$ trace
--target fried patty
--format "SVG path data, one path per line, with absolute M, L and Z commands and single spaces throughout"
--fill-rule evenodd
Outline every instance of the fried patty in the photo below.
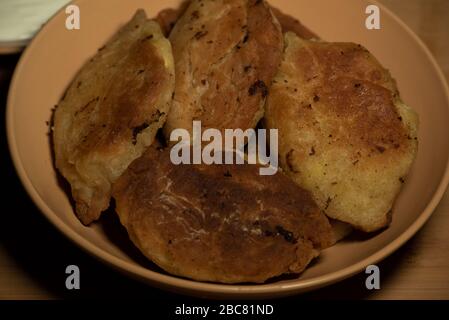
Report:
M 274 15 L 277 19 L 281 26 L 282 32 L 285 33 L 289 31 L 294 32 L 300 37 L 304 39 L 319 39 L 319 37 L 312 31 L 305 26 L 297 19 L 283 12 L 279 9 L 271 6 L 271 9 Z M 169 36 L 172 30 L 179 18 L 183 15 L 189 4 L 191 0 L 184 0 L 178 9 L 169 8 L 162 10 L 155 18 L 160 25 L 165 35 Z
M 147 19 L 143 11 L 138 11 L 132 20 L 126 25 L 88 62 L 83 66 L 70 85 L 66 93 L 59 103 L 55 112 L 54 133 L 54 147 L 56 166 L 70 184 L 75 202 L 77 215 L 85 225 L 99 218 L 101 212 L 109 206 L 111 183 L 115 181 L 133 160 L 139 157 L 153 141 L 157 131 L 164 123 L 171 104 L 174 87 L 174 64 L 170 42 L 163 36 L 158 23 Z
M 180 128 L 191 130 L 193 120 L 201 120 L 203 127 L 221 129 L 246 129 L 255 127 L 264 114 L 264 105 L 268 89 L 280 63 L 283 47 L 283 39 L 280 26 L 266 2 L 257 0 L 192 0 L 189 6 L 170 33 L 176 69 L 176 85 L 173 105 L 164 129 L 165 137 L 169 137 L 172 130 Z
M 362 46 L 350 43 L 330 43 L 304 40 L 288 32 L 285 37 L 286 48 L 282 63 L 271 90 L 267 103 L 265 120 L 266 128 L 279 128 L 279 154 L 281 167 L 300 186 L 310 191 L 318 205 L 329 217 L 346 222 L 363 231 L 370 232 L 387 226 L 391 220 L 393 203 L 401 188 L 417 153 L 417 136 L 418 118 L 414 111 L 401 101 L 395 82 L 388 71 Z
M 302 272 L 319 251 L 334 244 L 334 236 L 330 225 L 325 215 L 321 213 L 309 194 L 284 175 L 279 173 L 273 176 L 260 176 L 258 165 L 173 165 L 170 159 L 170 149 L 161 150 L 151 147 L 138 159 L 134 161 L 114 185 L 113 194 L 116 201 L 116 210 L 131 239 L 143 254 L 169 273 L 197 280 L 230 283 L 252 282 L 259 283 L 282 274 Z

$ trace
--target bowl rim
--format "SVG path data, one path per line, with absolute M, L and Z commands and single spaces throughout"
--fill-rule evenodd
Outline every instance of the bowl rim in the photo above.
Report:
M 309 279 L 288 283 L 253 284 L 249 285 L 209 283 L 181 278 L 175 276 L 162 274 L 131 262 L 125 261 L 98 247 L 84 238 L 62 221 L 45 202 L 40 196 L 27 175 L 20 157 L 14 134 L 13 107 L 15 103 L 15 95 L 18 84 L 18 75 L 22 73 L 34 47 L 38 45 L 43 34 L 51 24 L 55 17 L 60 15 L 65 6 L 54 14 L 31 42 L 22 55 L 14 72 L 8 94 L 6 112 L 6 122 L 7 140 L 10 152 L 17 174 L 30 197 L 47 219 L 60 231 L 74 243 L 93 256 L 124 273 L 134 276 L 141 280 L 149 282 L 158 287 L 175 288 L 188 292 L 236 297 L 243 296 L 254 296 L 287 295 L 319 288 L 345 279 L 361 271 L 369 265 L 374 264 L 387 257 L 404 244 L 417 233 L 428 220 L 444 195 L 449 183 L 449 159 L 436 191 L 418 218 L 403 232 L 390 243 L 363 260 L 342 269 Z M 400 18 L 384 5 L 376 1 L 370 1 L 392 18 L 404 31 L 409 34 L 424 52 L 429 60 L 441 83 L 446 97 L 446 106 L 449 110 L 449 87 L 445 77 L 436 60 L 428 48 L 423 42 Z M 69 3 L 79 3 L 84 0 L 76 0 Z

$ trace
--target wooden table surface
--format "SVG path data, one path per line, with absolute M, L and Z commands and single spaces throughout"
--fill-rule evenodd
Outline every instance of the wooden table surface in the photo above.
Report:
M 134 297 L 160 299 L 175 299 L 175 295 L 154 289 L 130 279 L 112 270 L 85 253 L 62 236 L 38 211 L 29 199 L 16 176 L 10 160 L 5 138 L 1 140 L 2 172 L 2 204 L 0 226 L 0 299 L 47 299 L 71 297 Z M 342 299 L 346 298 L 365 299 L 449 299 L 449 193 L 447 192 L 430 220 L 416 236 L 398 251 L 379 264 L 381 271 L 381 290 L 369 291 L 364 287 L 365 275 L 361 274 L 335 285 L 291 299 L 305 298 L 312 299 Z M 449 0 L 382 0 L 382 2 L 405 21 L 426 43 L 437 59 L 449 81 Z M 4 107 L 10 76 L 17 61 L 17 56 L 0 56 L 0 106 Z M 82 291 L 69 291 L 65 289 L 65 267 L 70 264 L 77 264 L 82 270 Z M 4 125 L 4 117 L 0 124 Z

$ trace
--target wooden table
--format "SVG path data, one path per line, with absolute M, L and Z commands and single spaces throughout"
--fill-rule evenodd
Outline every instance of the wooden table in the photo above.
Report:
M 2 203 L 0 226 L 0 299 L 48 299 L 70 297 L 134 297 L 173 300 L 176 296 L 149 287 L 128 278 L 103 265 L 71 243 L 47 222 L 29 199 L 16 176 L 9 158 L 5 137 L 1 143 L 2 158 L 1 173 L 3 186 Z M 335 285 L 299 297 L 289 298 L 293 300 L 300 298 L 317 299 L 327 298 L 400 299 L 449 299 L 449 193 L 447 192 L 431 219 L 419 233 L 403 247 L 379 265 L 382 271 L 381 290 L 375 291 L 367 291 L 364 286 L 365 274 L 359 275 Z M 420 36 L 433 52 L 449 81 L 449 0 L 382 0 L 383 3 L 397 14 Z M 4 105 L 9 79 L 18 56 L 0 57 L 0 105 Z M 70 264 L 77 264 L 82 270 L 82 290 L 73 292 L 65 289 L 65 267 Z M 4 125 L 3 118 L 0 125 Z

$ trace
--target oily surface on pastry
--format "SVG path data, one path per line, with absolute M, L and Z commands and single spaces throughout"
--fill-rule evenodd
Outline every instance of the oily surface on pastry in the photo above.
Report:
M 114 186 L 113 195 L 116 202 L 116 210 L 132 241 L 146 256 L 169 273 L 197 280 L 227 283 L 252 282 L 260 283 L 285 273 L 301 273 L 320 250 L 333 244 L 334 238 L 331 227 L 325 215 L 321 213 L 309 194 L 281 173 L 271 176 L 260 176 L 256 165 L 173 165 L 170 160 L 170 149 L 161 150 L 151 147 L 138 159 L 133 162 Z
M 417 133 L 418 119 L 414 111 L 401 101 L 395 82 L 390 75 L 368 51 L 359 45 L 348 43 L 330 43 L 303 40 L 292 33 L 287 33 L 285 37 L 286 48 L 281 67 L 271 89 L 267 105 L 265 123 L 267 128 L 279 128 L 279 154 L 281 166 L 300 186 L 310 191 L 321 209 L 330 217 L 348 223 L 366 232 L 375 231 L 390 224 L 392 205 L 404 182 L 417 152 Z
M 283 39 L 280 26 L 265 1 L 251 0 L 192 0 L 188 8 L 177 22 L 170 35 L 176 67 L 176 87 L 172 109 L 168 117 L 164 132 L 167 139 L 175 128 L 192 129 L 192 120 L 201 120 L 203 127 L 221 129 L 246 129 L 254 127 L 264 114 L 264 104 L 268 89 L 280 63 L 283 47 Z
M 126 25 L 88 62 L 84 65 L 71 84 L 55 111 L 54 132 L 54 146 L 56 166 L 70 184 L 75 202 L 77 215 L 85 225 L 99 218 L 101 212 L 109 206 L 111 183 L 115 181 L 133 160 L 140 156 L 145 149 L 153 142 L 156 132 L 163 124 L 170 107 L 174 88 L 174 63 L 170 43 L 162 34 L 160 27 L 156 22 L 147 19 L 143 11 L 139 10 L 131 21 Z

